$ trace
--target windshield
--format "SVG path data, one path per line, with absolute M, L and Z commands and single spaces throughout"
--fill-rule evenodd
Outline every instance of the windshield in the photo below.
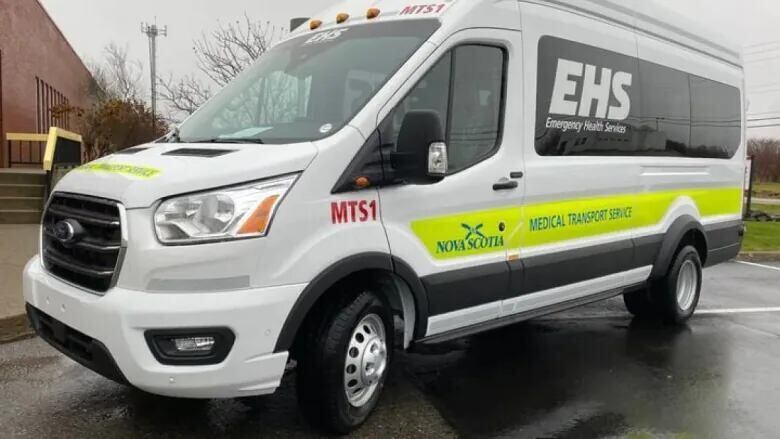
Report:
M 278 144 L 317 140 L 328 136 L 347 124 L 401 66 L 430 36 L 438 27 L 438 22 L 431 19 L 388 23 L 375 23 L 327 30 L 291 40 L 274 47 L 179 127 L 178 138 L 181 142 L 241 141 Z

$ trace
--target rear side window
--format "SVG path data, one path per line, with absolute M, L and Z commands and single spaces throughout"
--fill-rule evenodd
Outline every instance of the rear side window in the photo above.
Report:
M 691 127 L 691 138 L 689 155 L 697 157 L 729 158 L 734 156 L 741 142 L 741 126 L 740 95 L 738 89 L 713 81 L 697 77 L 691 76 L 690 82 L 692 122 Z
M 689 75 L 677 70 L 666 68 L 659 65 L 640 61 L 641 82 L 640 87 L 642 124 L 636 135 L 639 155 L 686 156 L 690 143 L 691 121 L 691 103 L 689 89 Z
M 741 102 L 738 88 L 695 76 L 685 72 L 602 49 L 552 37 L 544 37 L 540 40 L 537 100 L 536 149 L 541 156 L 667 156 L 728 159 L 735 155 L 741 143 Z
M 481 45 L 462 45 L 447 53 L 424 77 L 391 114 L 391 128 L 383 131 L 383 143 L 395 144 L 404 116 L 411 110 L 432 110 L 438 113 L 444 127 L 448 146 L 450 172 L 454 173 L 474 165 L 491 156 L 499 146 L 502 127 L 506 55 L 504 50 L 498 47 Z

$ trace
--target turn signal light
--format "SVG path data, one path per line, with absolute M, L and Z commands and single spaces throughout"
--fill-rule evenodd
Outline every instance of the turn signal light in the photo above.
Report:
M 311 20 L 310 25 L 310 30 L 315 30 L 322 26 L 322 21 L 320 20 Z
M 371 181 L 366 177 L 365 176 L 361 176 L 355 179 L 355 186 L 358 188 L 363 189 L 368 187 L 371 185 Z
M 369 8 L 367 12 L 367 19 L 373 19 L 378 17 L 381 13 L 380 9 L 376 8 Z
M 267 230 L 273 210 L 279 197 L 278 195 L 274 195 L 265 199 L 256 209 L 253 213 L 246 221 L 237 234 L 241 235 L 261 233 L 265 233 Z
M 336 23 L 339 24 L 346 22 L 349 19 L 350 15 L 346 13 L 339 13 L 336 18 Z

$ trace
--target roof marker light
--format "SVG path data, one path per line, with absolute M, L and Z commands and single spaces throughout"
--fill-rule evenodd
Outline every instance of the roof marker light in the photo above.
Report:
M 380 9 L 376 8 L 369 8 L 367 12 L 367 19 L 371 20 L 377 18 L 381 13 Z
M 311 20 L 310 25 L 310 30 L 315 30 L 319 28 L 322 24 L 322 20 L 318 20 L 314 19 L 316 20 Z
M 346 22 L 349 19 L 350 15 L 346 13 L 339 13 L 336 18 L 336 23 L 339 24 Z

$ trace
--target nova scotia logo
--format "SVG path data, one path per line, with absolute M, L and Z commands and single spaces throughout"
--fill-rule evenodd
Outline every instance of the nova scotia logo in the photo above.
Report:
M 460 225 L 468 231 L 468 232 L 465 238 L 465 240 L 469 240 L 472 236 L 476 236 L 482 238 L 486 238 L 484 234 L 480 231 L 483 227 L 485 225 L 481 224 L 475 227 L 472 227 L 466 224 L 464 224 Z
M 436 245 L 436 250 L 437 254 L 449 254 L 466 252 L 475 253 L 483 253 L 494 249 L 498 250 L 504 247 L 504 239 L 502 235 L 488 236 L 483 232 L 484 224 L 480 224 L 473 226 L 466 224 L 461 224 L 461 227 L 467 232 L 464 238 L 448 240 L 438 241 Z

